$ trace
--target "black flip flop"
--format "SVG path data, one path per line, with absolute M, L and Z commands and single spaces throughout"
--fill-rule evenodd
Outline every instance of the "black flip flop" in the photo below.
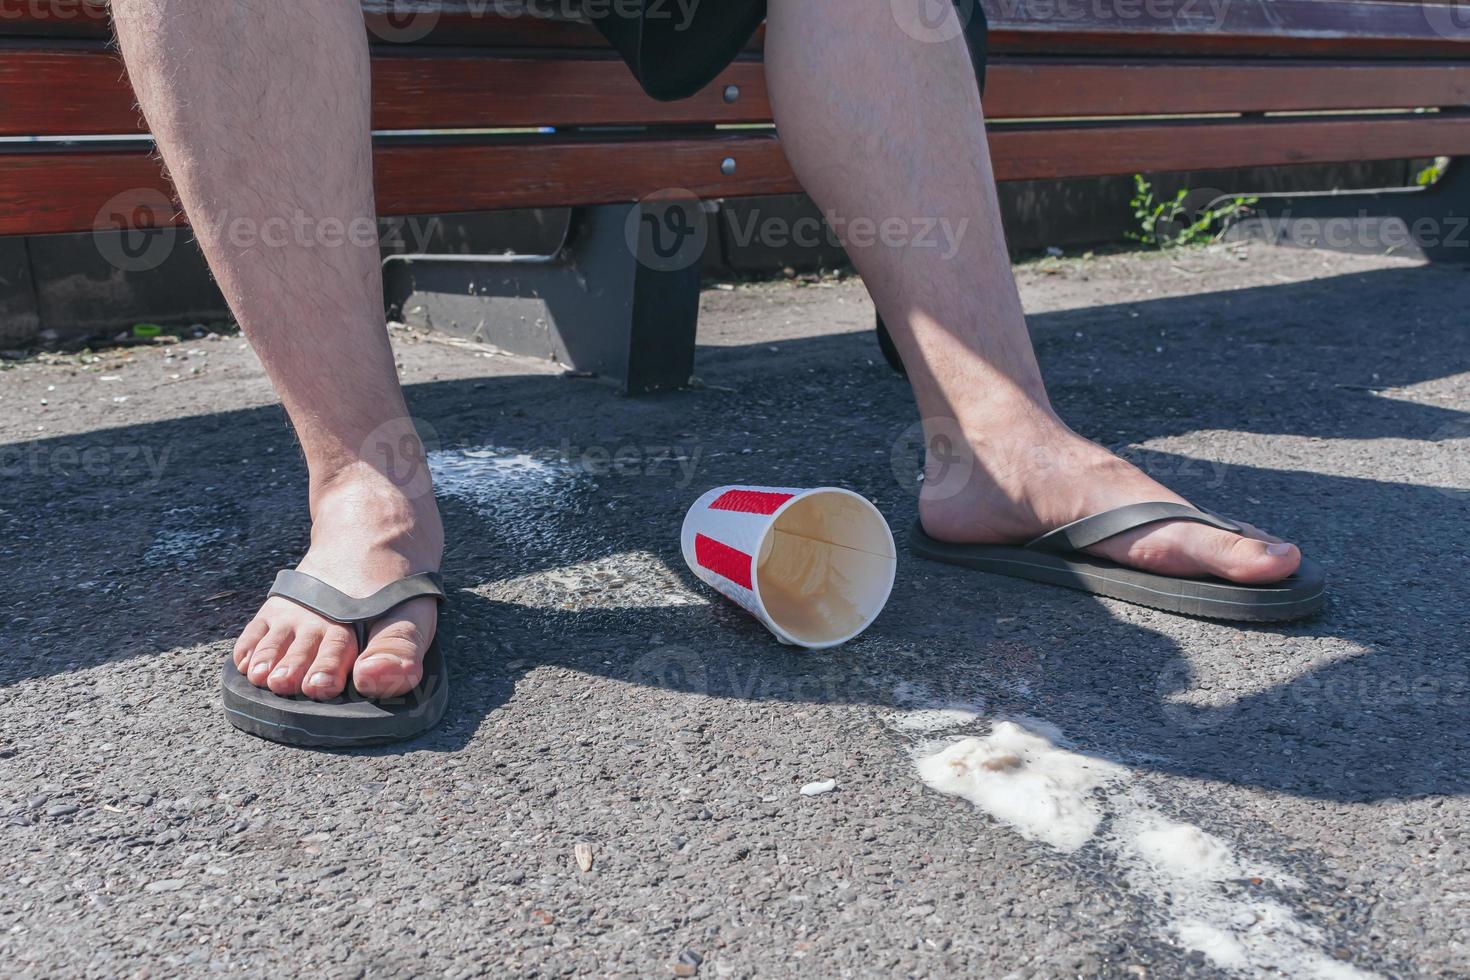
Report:
M 396 742 L 422 734 L 440 722 L 448 701 L 448 675 L 437 635 L 424 656 L 422 680 L 415 689 L 397 698 L 371 700 L 358 693 L 349 679 L 346 691 L 333 701 L 316 701 L 304 696 L 282 697 L 252 684 L 228 658 L 223 668 L 222 695 L 226 716 L 237 729 L 274 741 L 295 746 L 350 748 Z M 397 606 L 415 598 L 432 597 L 442 603 L 445 598 L 441 577 L 434 573 L 415 574 L 388 585 L 370 598 L 353 598 L 314 577 L 295 570 L 279 571 L 270 593 L 294 602 L 333 622 L 353 627 L 360 651 L 365 647 L 370 627 Z
M 1301 619 L 1318 611 L 1324 603 L 1326 576 L 1320 566 L 1304 557 L 1296 573 L 1282 581 L 1261 585 L 1244 585 L 1212 577 L 1199 579 L 1171 577 L 1133 569 L 1107 560 L 1080 553 L 1082 549 L 1135 528 L 1162 521 L 1188 520 L 1240 534 L 1245 530 L 1235 522 L 1176 503 L 1149 502 L 1125 506 L 1075 521 L 1021 546 L 950 544 L 930 538 L 916 521 L 910 535 L 910 550 L 922 557 L 998 574 L 1076 589 L 1166 611 L 1208 618 L 1262 622 Z

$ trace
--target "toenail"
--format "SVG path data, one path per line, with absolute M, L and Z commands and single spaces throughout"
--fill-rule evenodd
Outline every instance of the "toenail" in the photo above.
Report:
M 289 667 L 283 665 L 274 670 L 271 674 L 271 679 L 283 679 L 287 677 L 290 671 Z
M 268 668 L 268 663 L 262 662 L 251 667 L 249 673 L 251 678 L 258 680 L 266 675 Z
M 335 679 L 332 674 L 324 672 L 319 672 L 312 675 L 308 682 L 311 686 L 329 688 L 334 686 Z
M 1293 546 L 1289 543 L 1283 542 L 1268 543 L 1265 549 L 1268 555 L 1279 557 L 1289 554 Z

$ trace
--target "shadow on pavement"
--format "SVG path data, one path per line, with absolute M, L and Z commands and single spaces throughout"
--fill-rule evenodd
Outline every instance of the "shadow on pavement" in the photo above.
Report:
M 442 630 L 456 685 L 448 725 L 412 747 L 451 752 L 473 736 L 480 719 L 511 695 L 518 673 L 546 663 L 690 694 L 783 701 L 890 704 L 903 691 L 1047 718 L 1083 745 L 1146 768 L 1331 800 L 1364 800 L 1470 791 L 1463 540 L 1470 500 L 1470 473 L 1450 469 L 1399 481 L 1320 475 L 1285 457 L 1277 465 L 1216 467 L 1174 452 L 1131 455 L 1194 502 L 1290 536 L 1330 569 L 1332 604 L 1318 619 L 1277 629 L 1242 628 L 1127 610 L 1081 595 L 902 558 L 891 606 L 866 635 L 839 651 L 799 653 L 780 646 L 729 604 L 638 607 L 496 601 L 496 584 L 573 564 L 645 552 L 698 595 L 708 593 L 682 569 L 677 534 L 684 507 L 703 489 L 729 482 L 849 486 L 876 501 L 900 535 L 914 515 L 913 461 L 902 447 L 914 414 L 906 385 L 883 365 L 870 334 L 843 334 L 743 347 L 702 348 L 698 369 L 706 388 L 629 401 L 596 384 L 526 375 L 412 386 L 409 401 L 446 447 L 494 446 L 587 462 L 589 448 L 633 463 L 590 475 L 550 505 L 538 500 L 526 518 L 536 532 L 509 534 L 461 498 L 444 501 L 451 543 L 444 574 L 459 590 Z M 39 678 L 207 643 L 222 658 L 278 568 L 292 565 L 307 542 L 303 468 L 281 412 L 273 408 L 226 412 L 25 444 L 22 471 L 6 480 L 0 567 L 5 589 L 0 691 Z M 1058 410 L 1084 434 L 1115 447 L 1210 429 L 1251 436 L 1438 442 L 1470 433 L 1470 413 L 1376 395 L 1376 387 L 1409 385 L 1470 371 L 1470 350 L 1460 318 L 1470 293 L 1461 271 L 1404 269 L 1272 287 L 1040 315 L 1032 325 Z M 137 447 L 138 462 L 93 475 L 59 463 L 95 448 Z M 669 454 L 687 456 L 690 468 L 652 465 Z M 1225 670 L 1222 693 L 1199 672 Z M 1369 444 L 1338 452 L 1390 454 Z

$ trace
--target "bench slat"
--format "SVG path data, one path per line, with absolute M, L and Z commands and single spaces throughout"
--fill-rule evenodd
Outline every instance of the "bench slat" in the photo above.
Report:
M 1470 154 L 1470 114 L 1438 113 L 1230 121 L 1200 120 L 1143 122 L 1127 125 L 1071 125 L 999 124 L 989 132 L 998 180 L 1070 178 L 1158 172 L 1397 159 Z
M 733 64 L 715 84 L 687 100 L 660 103 L 646 96 L 621 61 L 606 54 L 563 53 L 556 59 L 490 54 L 425 56 L 393 53 L 375 58 L 373 72 L 374 124 L 379 130 L 649 125 L 707 125 L 769 122 L 770 112 L 762 66 L 752 61 Z M 20 46 L 0 43 L 0 136 L 129 135 L 146 132 L 119 58 L 104 49 L 50 49 Z M 733 83 L 741 92 L 734 102 L 725 102 L 724 88 Z
M 1209 0 L 1126 0 L 1096 3 L 1085 0 L 981 0 L 992 27 L 991 48 L 994 53 L 1111 54 L 1448 58 L 1464 57 L 1470 38 L 1452 0 L 1256 0 L 1242 4 Z M 478 3 L 483 13 L 447 12 L 435 19 L 431 32 L 415 41 L 423 46 L 464 45 L 606 48 L 601 36 L 587 24 L 527 15 L 503 16 L 489 12 L 489 3 Z M 25 0 L 2 11 L 0 36 L 104 38 L 109 34 L 105 4 L 91 0 Z M 376 38 L 390 36 L 392 23 L 376 12 L 365 17 Z M 759 50 L 759 36 L 751 47 Z
M 381 213 L 408 214 L 631 201 L 664 188 L 681 187 L 704 197 L 776 194 L 799 190 L 775 138 L 769 134 L 679 139 L 658 142 L 538 139 L 532 141 L 381 146 L 374 155 Z M 1279 121 L 1188 121 L 1106 125 L 1000 124 L 993 128 L 991 144 L 996 176 L 1002 180 L 1083 177 L 1148 172 L 1470 154 L 1470 114 L 1446 113 Z M 0 235 L 82 231 L 107 223 L 103 205 L 111 198 L 145 189 L 169 191 L 156 163 L 144 149 L 13 153 L 0 156 Z M 719 164 L 728 156 L 738 160 L 736 176 L 724 177 Z M 126 196 L 110 210 L 130 207 Z
M 1470 106 L 1470 63 L 1333 62 L 1221 62 L 1070 60 L 995 59 L 991 64 L 985 106 L 990 119 L 1116 115 L 1150 115 L 1249 112 L 1330 111 Z
M 1464 57 L 1470 32 L 1453 2 L 1402 0 L 1253 0 L 1249 2 L 1198 0 L 981 0 L 989 18 L 991 50 L 996 53 L 1202 55 L 1315 57 Z
M 607 57 L 570 58 L 563 54 L 555 59 L 502 56 L 424 57 L 381 55 L 373 63 L 374 126 L 379 129 L 667 124 L 694 125 L 769 123 L 770 110 L 762 65 L 757 62 L 736 63 L 726 70 L 716 82 L 687 100 L 659 103 L 646 95 L 621 60 Z M 739 94 L 731 103 L 723 95 L 728 85 L 738 86 Z
M 560 206 L 631 201 L 662 190 L 679 187 L 701 196 L 781 194 L 799 190 L 773 135 L 763 134 L 732 137 L 700 137 L 652 142 L 609 139 L 552 139 L 378 146 L 374 160 L 379 209 L 385 215 Z M 137 202 L 173 193 L 157 162 L 145 148 L 19 152 L 0 155 L 0 235 L 74 232 L 113 226 L 112 215 L 131 212 Z M 721 162 L 731 155 L 740 162 L 735 177 L 722 175 Z M 164 224 L 179 220 L 179 214 L 153 214 L 155 222 Z
M 1002 181 L 1123 175 L 1134 173 L 1407 158 L 1470 155 L 1470 112 L 1274 120 L 1192 120 L 1105 124 L 1000 124 L 991 129 L 990 142 L 996 178 Z M 516 159 L 516 152 L 493 146 L 403 147 L 377 153 L 384 213 L 406 213 L 631 200 L 652 189 L 682 187 L 706 197 L 783 193 L 800 189 L 773 135 L 678 141 L 675 153 L 665 154 L 657 143 L 601 144 L 585 160 L 574 161 L 576 144 L 546 153 L 560 167 L 550 184 L 537 181 L 538 164 Z M 737 178 L 729 181 L 718 174 L 718 163 L 728 154 L 738 160 Z M 608 159 L 618 159 L 619 186 L 628 193 L 608 193 Z
M 992 64 L 986 106 L 990 119 L 1039 117 L 1411 108 L 1470 105 L 1470 62 L 1409 64 L 1392 62 L 1289 62 L 1219 63 L 998 59 Z M 713 85 L 689 100 L 665 104 L 646 98 L 620 61 L 598 56 L 562 56 L 555 59 L 530 59 L 501 54 L 384 55 L 374 62 L 374 124 L 380 129 L 625 125 L 706 125 L 769 122 L 770 109 L 762 67 L 756 62 L 736 62 Z M 132 134 L 144 131 L 119 60 L 104 50 L 0 46 L 0 135 Z M 734 103 L 725 102 L 724 87 L 733 84 L 741 91 Z
M 11 41 L 0 46 L 0 136 L 92 135 L 97 134 L 124 135 L 146 131 L 119 58 L 100 48 L 51 49 L 20 46 Z

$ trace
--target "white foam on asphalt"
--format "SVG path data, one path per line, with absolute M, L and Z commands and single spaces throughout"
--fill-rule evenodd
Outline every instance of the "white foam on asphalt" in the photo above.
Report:
M 488 587 L 487 596 L 500 601 L 513 602 L 533 608 L 564 608 L 573 603 L 578 610 L 671 608 L 710 605 L 710 600 L 686 587 L 662 558 L 647 551 L 631 551 L 499 581 Z
M 1164 932 L 1183 948 L 1200 951 L 1220 970 L 1245 975 L 1275 972 L 1289 976 L 1339 980 L 1374 976 L 1321 952 L 1329 940 L 1321 929 L 1301 919 L 1270 891 L 1301 889 L 1304 883 L 1271 864 L 1245 859 L 1229 841 L 1168 815 L 1127 766 L 1069 748 L 1055 727 L 1027 719 L 996 721 L 986 735 L 915 747 L 914 756 L 920 777 L 931 788 L 966 800 L 1023 836 L 1069 854 L 1091 844 L 1109 854 L 1134 895 L 1146 902 L 1162 919 Z
M 944 793 L 963 798 L 1020 832 L 1025 838 L 1041 841 L 1064 852 L 1074 851 L 1092 838 L 1102 820 L 1102 812 L 1093 799 L 1093 791 L 1120 776 L 1120 768 L 1106 761 L 1059 749 L 1048 739 L 1011 722 L 999 722 L 985 738 L 966 738 L 917 761 L 920 775 L 927 785 Z
M 202 552 L 225 537 L 225 530 L 218 526 L 217 516 L 208 514 L 203 508 L 170 508 L 164 513 L 161 524 L 141 559 L 143 565 L 150 568 L 183 568 L 195 564 Z
M 1246 949 L 1232 934 L 1209 924 L 1195 921 L 1177 921 L 1173 928 L 1174 937 L 1186 948 L 1203 952 L 1212 963 L 1225 969 L 1244 971 L 1250 967 L 1250 956 Z
M 975 722 L 980 717 L 977 711 L 960 707 L 952 707 L 896 712 L 888 719 L 894 727 L 902 731 L 930 733 L 938 732 L 966 726 Z
M 905 681 L 896 684 L 893 689 L 893 699 L 898 709 L 885 714 L 881 717 L 885 723 L 900 731 L 910 733 L 936 733 L 965 727 L 976 722 L 985 710 L 984 704 L 975 700 L 960 701 L 943 699 L 923 685 Z
M 581 495 L 592 486 L 586 473 L 569 461 L 491 446 L 468 449 L 439 450 L 429 453 L 429 464 L 437 494 L 468 505 L 486 521 L 489 533 L 504 544 L 526 551 L 585 558 L 584 533 L 578 533 L 576 518 Z
M 1171 875 L 1206 881 L 1220 881 L 1240 877 L 1242 873 L 1231 849 L 1225 842 L 1195 826 L 1149 815 L 1145 820 L 1133 820 L 1127 832 L 1139 854 L 1153 867 Z
M 635 550 L 588 559 L 586 555 L 607 549 L 594 522 L 585 519 L 596 484 L 584 467 L 560 456 L 528 453 L 494 446 L 434 451 L 428 457 L 437 495 L 469 506 L 485 523 L 485 533 L 521 558 L 531 558 L 540 565 L 536 571 L 488 583 L 478 590 L 489 598 L 542 609 L 606 610 L 667 608 L 709 605 L 709 597 L 692 591 L 663 558 L 648 551 Z

